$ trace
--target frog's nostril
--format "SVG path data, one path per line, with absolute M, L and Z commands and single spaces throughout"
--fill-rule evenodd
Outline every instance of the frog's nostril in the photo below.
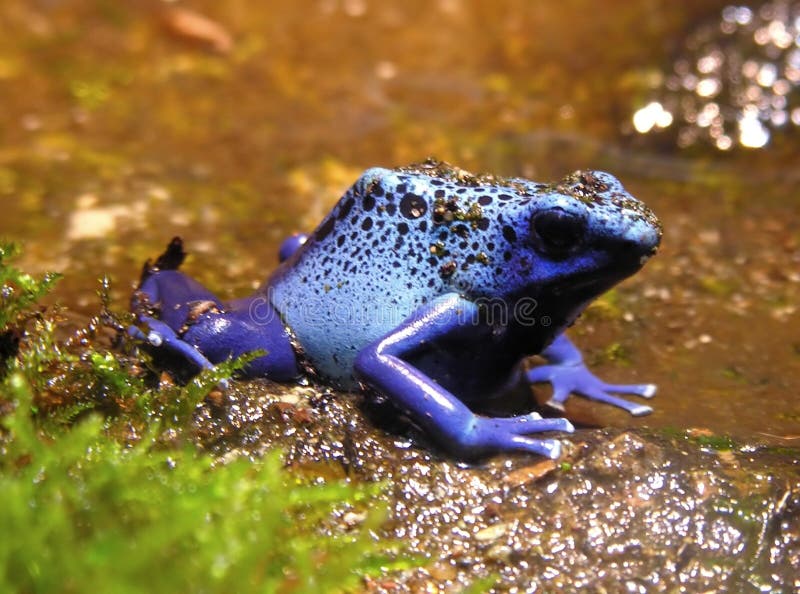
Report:
M 583 242 L 585 236 L 586 222 L 582 217 L 566 212 L 558 207 L 535 214 L 531 221 L 531 236 L 537 249 L 546 255 L 556 258 L 563 258 L 574 252 Z
M 659 228 L 641 221 L 635 221 L 618 236 L 612 237 L 606 245 L 606 249 L 620 262 L 631 262 L 641 266 L 656 253 L 660 242 L 660 232 Z

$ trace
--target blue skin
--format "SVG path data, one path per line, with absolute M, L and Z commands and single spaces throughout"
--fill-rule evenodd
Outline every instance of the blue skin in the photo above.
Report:
M 267 352 L 249 365 L 245 374 L 289 382 L 307 373 L 346 390 L 362 386 L 387 396 L 444 447 L 459 457 L 472 457 L 495 451 L 520 450 L 555 458 L 560 454 L 560 441 L 530 437 L 545 431 L 574 431 L 566 418 L 542 418 L 537 412 L 504 419 L 475 415 L 467 405 L 500 396 L 523 377 L 529 382 L 550 382 L 555 390 L 549 404 L 560 410 L 571 392 L 641 415 L 652 412 L 648 406 L 627 401 L 611 393 L 652 397 L 655 385 L 615 385 L 602 382 L 585 367 L 580 353 L 564 333 L 591 300 L 639 269 L 656 250 L 661 236 L 660 224 L 648 208 L 627 193 L 613 176 L 598 171 L 577 172 L 554 184 L 473 175 L 443 163 L 430 161 L 400 169 L 370 168 L 356 181 L 311 236 L 294 236 L 281 245 L 280 265 L 253 296 L 226 303 L 177 269 L 184 257 L 180 240 L 174 241 L 154 265 L 148 264 L 132 303 L 140 324 L 130 333 L 201 368 L 260 348 Z M 521 362 L 534 353 L 545 357 L 547 364 L 526 371 Z

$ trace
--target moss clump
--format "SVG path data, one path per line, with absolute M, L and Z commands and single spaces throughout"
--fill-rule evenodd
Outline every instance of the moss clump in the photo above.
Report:
M 595 300 L 590 303 L 586 310 L 585 315 L 600 320 L 618 320 L 623 318 L 623 312 L 620 303 L 620 295 L 617 289 L 613 288 L 600 296 Z
M 659 430 L 660 434 L 668 438 L 676 440 L 683 440 L 694 444 L 700 447 L 718 451 L 723 451 L 734 450 L 740 447 L 734 439 L 728 435 L 717 435 L 707 429 L 684 429 L 673 427 L 666 427 Z
M 31 308 L 50 291 L 54 284 L 62 277 L 58 274 L 49 273 L 41 279 L 36 279 L 12 266 L 11 262 L 19 255 L 20 250 L 18 245 L 11 243 L 0 243 L 0 332 L 7 331 L 18 326 L 31 315 Z
M 9 265 L 7 255 L 17 251 L 4 245 L 0 257 L 3 298 L 0 330 L 16 332 L 18 351 L 8 357 L 0 381 L 0 528 L 0 592 L 338 592 L 356 589 L 364 576 L 391 566 L 389 545 L 376 543 L 372 536 L 385 514 L 376 502 L 379 486 L 334 482 L 311 485 L 283 468 L 279 451 L 255 460 L 241 458 L 223 462 L 199 450 L 187 432 L 195 406 L 243 362 L 231 363 L 203 373 L 185 386 L 152 387 L 132 361 L 117 351 L 99 349 L 92 340 L 80 340 L 80 348 L 56 341 L 53 321 L 35 305 L 56 278 L 32 279 Z M 336 518 L 347 510 L 360 521 L 339 522 Z
M 16 244 L 8 243 L 0 243 L 0 373 L 5 371 L 7 361 L 16 356 L 26 321 L 35 314 L 34 307 L 39 300 L 49 292 L 52 287 L 61 277 L 57 274 L 49 274 L 41 279 L 36 279 L 25 273 L 11 266 L 10 262 L 19 254 L 19 248 Z
M 729 297 L 736 291 L 737 287 L 731 282 L 727 280 L 708 275 L 699 279 L 700 286 L 707 292 L 716 297 L 723 298 Z
M 688 435 L 688 438 L 700 446 L 719 451 L 732 450 L 738 447 L 736 443 L 729 435 Z
M 6 434 L 0 465 L 0 528 L 5 536 L 0 542 L 0 592 L 286 592 L 337 591 L 357 585 L 361 574 L 379 569 L 384 560 L 374 554 L 375 548 L 366 529 L 377 525 L 382 513 L 368 513 L 360 529 L 350 533 L 336 527 L 329 515 L 333 508 L 347 506 L 364 507 L 372 495 L 368 490 L 343 484 L 304 487 L 283 469 L 279 453 L 274 452 L 259 460 L 237 459 L 222 465 L 191 447 L 175 451 L 158 447 L 157 432 L 152 431 L 131 447 L 105 436 L 103 419 L 95 415 L 62 432 L 45 436 L 35 424 L 31 412 L 32 393 L 21 372 L 11 372 L 3 386 L 14 397 L 17 408 L 1 422 Z M 333 536 L 320 529 L 327 524 Z

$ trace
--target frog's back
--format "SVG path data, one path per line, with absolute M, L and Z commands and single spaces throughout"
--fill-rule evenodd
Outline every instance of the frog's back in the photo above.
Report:
M 366 171 L 348 191 L 310 237 L 306 244 L 276 271 L 268 282 L 268 292 L 272 302 L 294 333 L 306 356 L 321 375 L 345 385 L 350 384 L 353 361 L 361 348 L 392 330 L 418 307 L 437 295 L 451 291 L 446 259 L 435 253 L 436 238 L 441 231 L 436 229 L 432 217 L 436 202 L 445 196 L 446 181 L 407 171 L 373 168 Z

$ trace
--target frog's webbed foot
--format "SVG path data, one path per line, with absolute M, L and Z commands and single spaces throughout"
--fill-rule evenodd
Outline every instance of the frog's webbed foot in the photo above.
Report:
M 442 336 L 476 322 L 479 315 L 477 306 L 454 293 L 441 297 L 422 307 L 388 335 L 363 349 L 355 361 L 355 371 L 363 382 L 389 397 L 444 447 L 459 456 L 472 457 L 496 451 L 521 450 L 553 458 L 560 456 L 561 444 L 557 439 L 533 439 L 529 434 L 552 431 L 573 431 L 572 425 L 565 419 L 545 419 L 536 413 L 508 418 L 490 418 L 476 415 L 458 398 L 403 358 L 410 353 Z
M 546 365 L 535 368 L 527 372 L 527 378 L 530 383 L 549 382 L 553 385 L 553 394 L 547 404 L 551 407 L 560 411 L 564 411 L 564 403 L 573 392 L 593 400 L 606 403 L 623 409 L 635 416 L 642 416 L 652 412 L 652 408 L 646 405 L 630 402 L 615 396 L 611 393 L 638 395 L 642 397 L 649 398 L 655 394 L 656 388 L 653 384 L 611 384 L 604 382 L 598 378 L 582 364 L 578 365 Z
M 559 440 L 553 439 L 537 439 L 526 436 L 532 433 L 551 431 L 574 432 L 574 427 L 566 418 L 542 418 L 537 412 L 526 415 L 504 418 L 475 417 L 474 425 L 464 433 L 465 440 L 477 449 L 504 450 L 524 450 L 545 456 L 552 459 L 558 458 L 561 453 L 561 444 Z
M 550 382 L 553 387 L 553 394 L 547 405 L 563 412 L 565 402 L 572 393 L 580 394 L 592 400 L 609 404 L 624 410 L 635 416 L 642 416 L 652 412 L 652 408 L 646 405 L 630 402 L 613 395 L 613 393 L 634 395 L 646 398 L 654 397 L 657 387 L 653 384 L 612 384 L 602 381 L 587 368 L 577 348 L 576 348 L 563 333 L 541 354 L 552 363 L 533 368 L 525 373 L 529 383 Z

